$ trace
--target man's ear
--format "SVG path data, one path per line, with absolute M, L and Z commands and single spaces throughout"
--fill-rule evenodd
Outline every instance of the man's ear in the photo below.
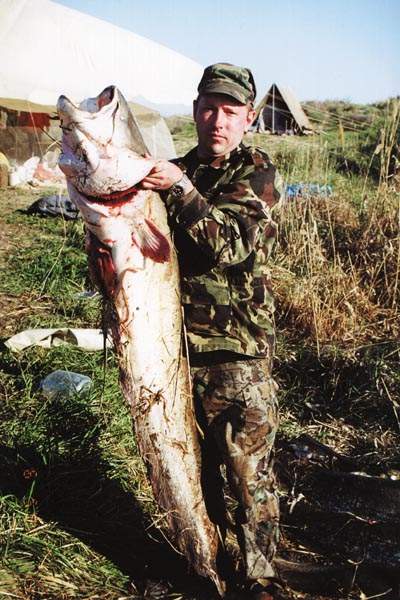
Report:
M 245 131 L 248 131 L 249 128 L 253 122 L 255 117 L 256 111 L 255 112 L 254 108 L 250 108 L 248 112 L 246 122 L 246 126 Z
M 198 101 L 197 99 L 193 101 L 193 117 L 195 121 L 196 118 L 198 104 Z

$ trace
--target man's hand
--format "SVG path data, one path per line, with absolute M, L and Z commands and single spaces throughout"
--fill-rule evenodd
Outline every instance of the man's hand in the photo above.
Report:
M 183 174 L 182 170 L 174 164 L 164 159 L 158 159 L 150 172 L 141 182 L 141 188 L 148 190 L 167 190 L 182 178 Z

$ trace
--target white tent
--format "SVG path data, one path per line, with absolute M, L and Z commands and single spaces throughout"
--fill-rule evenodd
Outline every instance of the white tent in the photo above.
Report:
M 78 100 L 96 95 L 105 87 L 112 84 L 120 88 L 127 100 L 131 101 L 140 96 L 151 103 L 190 105 L 196 93 L 196 86 L 202 75 L 202 68 L 200 64 L 160 44 L 96 18 L 65 7 L 49 0 L 0 0 L 0 104 L 2 99 L 19 99 L 43 105 L 55 105 L 59 95 L 63 94 Z
M 64 94 L 76 101 L 95 96 L 108 85 L 117 85 L 129 102 L 138 96 L 153 104 L 190 105 L 196 93 L 196 86 L 202 74 L 201 65 L 168 48 L 106 22 L 63 6 L 49 0 L 0 0 L 0 106 L 9 111 L 55 114 L 55 106 L 59 95 Z M 0 110 L 0 149 L 10 158 L 20 162 L 35 154 L 43 155 L 51 141 L 39 128 L 19 127 L 14 113 Z M 155 156 L 171 158 L 175 155 L 173 141 L 164 119 L 154 110 L 132 103 L 131 108 L 136 117 L 149 150 Z M 51 127 L 53 137 L 60 137 L 57 128 Z

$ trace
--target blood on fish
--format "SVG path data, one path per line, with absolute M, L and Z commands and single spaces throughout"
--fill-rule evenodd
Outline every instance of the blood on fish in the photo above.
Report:
M 109 86 L 99 95 L 97 101 L 99 111 L 104 106 L 108 104 L 109 104 L 112 99 L 114 93 L 113 88 Z
M 89 231 L 88 255 L 90 260 L 90 266 L 93 278 L 102 292 L 111 297 L 114 297 L 117 286 L 117 275 L 111 253 L 111 250 L 104 244 L 93 234 Z
M 109 205 L 116 207 L 121 206 L 132 200 L 133 196 L 137 194 L 140 190 L 134 186 L 126 190 L 113 192 L 112 193 L 99 196 L 91 196 L 85 195 L 85 198 L 89 201 L 103 204 L 108 206 Z
M 159 244 L 156 255 L 153 259 L 156 262 L 165 262 L 169 260 L 171 251 L 170 246 L 168 240 L 149 219 L 144 219 L 149 228 L 156 237 Z

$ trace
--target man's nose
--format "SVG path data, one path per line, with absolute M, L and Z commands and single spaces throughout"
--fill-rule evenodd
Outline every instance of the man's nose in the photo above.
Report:
M 224 111 L 220 110 L 215 110 L 213 122 L 214 120 L 214 126 L 220 128 L 224 126 L 225 122 L 225 115 Z

